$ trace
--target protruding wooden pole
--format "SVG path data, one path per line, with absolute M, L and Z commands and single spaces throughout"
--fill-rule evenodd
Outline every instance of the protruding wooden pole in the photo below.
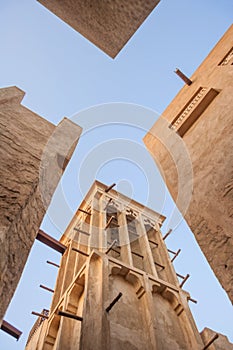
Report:
M 165 269 L 165 266 L 160 264 L 156 262 L 154 262 L 154 264 L 162 268 L 163 269 Z
M 110 191 L 115 185 L 116 187 L 116 185 L 114 182 L 113 184 L 105 189 L 105 191 L 106 193 Z
M 123 294 L 120 292 L 117 296 L 110 304 L 106 309 L 107 314 L 117 302 L 122 296 Z
M 182 72 L 181 72 L 177 67 L 175 71 L 174 71 L 186 84 L 190 86 L 192 83 L 192 81 Z
M 54 293 L 54 290 L 46 286 L 42 285 L 40 285 L 40 288 L 44 289 L 52 293 Z
M 48 316 L 41 313 L 36 312 L 32 311 L 31 314 L 32 314 L 39 317 L 46 319 L 50 318 Z
M 82 233 L 88 236 L 90 236 L 90 234 L 89 233 L 78 228 L 74 227 L 74 230 L 78 232 Z
M 47 263 L 54 266 L 58 268 L 60 268 L 60 266 L 59 265 L 55 263 L 50 261 L 46 261 Z
M 67 247 L 60 242 L 54 238 L 43 231 L 41 230 L 39 230 L 37 234 L 36 239 L 40 241 L 53 249 L 61 253 L 62 255 L 65 252 L 66 248 Z
M 82 212 L 88 215 L 91 215 L 91 213 L 84 210 L 80 208 L 79 207 L 78 211 Z
M 81 321 L 83 321 L 83 317 L 77 316 L 77 315 L 62 311 L 63 310 L 59 310 L 58 313 L 59 316 L 63 316 L 69 318 Z
M 187 300 L 192 302 L 196 304 L 197 304 L 197 300 L 194 299 L 188 296 L 187 299 Z
M 190 276 L 188 273 L 184 278 L 180 285 L 180 288 L 182 288 L 184 284 Z
M 76 248 L 72 248 L 73 251 L 80 253 L 80 254 L 88 257 L 90 255 L 88 254 L 87 253 L 80 250 Z
M 157 248 L 159 244 L 158 243 L 148 239 L 148 241 L 152 244 L 156 245 Z
M 169 229 L 169 230 L 165 235 L 163 238 L 164 241 L 170 234 L 171 234 L 172 230 L 173 229 Z
M 173 262 L 179 254 L 181 251 L 181 249 L 178 249 L 178 250 L 175 254 L 173 258 L 172 257 L 171 262 Z
M 19 340 L 20 336 L 21 336 L 22 332 L 9 323 L 7 321 L 3 320 L 1 325 L 0 328 L 2 330 L 12 336 L 18 340 Z

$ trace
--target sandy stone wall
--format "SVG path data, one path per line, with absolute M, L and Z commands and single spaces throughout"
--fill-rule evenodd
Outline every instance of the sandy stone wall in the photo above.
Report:
M 1 301 L 0 312 L 0 320 L 1 320 L 12 297 L 19 280 L 35 237 L 59 180 L 72 154 L 82 129 L 65 118 L 57 127 L 21 105 L 24 94 L 25 93 L 16 87 L 0 89 L 0 123 L 1 127 L 0 150 L 1 165 L 0 169 L 1 187 L 0 204 L 1 208 L 0 221 L 0 294 Z
M 103 0 L 99 1 L 85 0 L 65 0 L 61 1 L 55 0 L 37 0 L 60 18 L 109 55 L 114 58 L 159 2 L 159 0 L 129 0 L 125 1 L 121 0 Z
M 233 344 L 229 342 L 227 337 L 221 334 L 215 332 L 211 329 L 207 328 L 204 328 L 202 332 L 200 333 L 202 338 L 205 345 L 209 342 L 214 338 L 216 334 L 218 335 L 217 339 L 210 345 L 208 349 L 211 350 L 232 350 L 233 348 Z
M 170 192 L 194 234 L 201 248 L 217 277 L 233 302 L 233 215 L 233 140 L 232 136 L 233 130 L 233 54 L 232 50 L 233 42 L 233 27 L 232 25 L 219 42 L 196 71 L 191 78 L 192 82 L 190 86 L 184 86 L 146 136 L 144 142 L 159 167 Z

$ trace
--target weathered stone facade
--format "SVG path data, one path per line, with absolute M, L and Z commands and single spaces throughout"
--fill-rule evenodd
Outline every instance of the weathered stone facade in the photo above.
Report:
M 47 8 L 64 21 L 110 56 L 114 58 L 119 52 L 159 2 L 161 0 L 113 0 L 103 0 L 99 1 L 85 0 L 65 0 L 61 1 L 57 0 L 37 0 Z
M 108 190 L 108 186 L 96 181 L 91 188 L 62 237 L 60 241 L 65 248 L 60 264 L 57 280 L 51 307 L 49 312 L 44 312 L 37 320 L 29 335 L 26 350 L 47 350 L 51 349 L 72 350 L 76 349 L 91 350 L 137 350 L 145 349 L 158 350 L 203 350 L 208 343 L 215 337 L 212 349 L 221 350 L 231 350 L 233 345 L 229 343 L 226 337 L 220 336 L 210 330 L 204 330 L 200 336 L 187 303 L 191 300 L 189 293 L 182 289 L 186 277 L 176 274 L 172 262 L 176 254 L 170 251 L 170 256 L 165 244 L 165 238 L 161 234 L 160 228 L 165 218 L 161 215 L 114 190 Z M 177 276 L 182 279 L 179 282 Z
M 191 77 L 192 84 L 183 87 L 145 137 L 144 142 L 159 167 L 170 192 L 175 202 L 187 221 L 209 263 L 233 303 L 233 188 L 233 98 L 233 26 L 231 26 L 207 57 Z
M 35 237 L 55 189 L 65 168 L 68 163 L 81 132 L 81 128 L 65 118 L 57 127 L 31 111 L 20 104 L 25 92 L 15 87 L 0 89 L 0 107 L 1 143 L 0 152 L 1 164 L 0 169 L 1 187 L 0 204 L 1 208 L 0 247 L 0 297 L 1 301 L 0 312 L 0 320 L 2 319 L 16 288 Z

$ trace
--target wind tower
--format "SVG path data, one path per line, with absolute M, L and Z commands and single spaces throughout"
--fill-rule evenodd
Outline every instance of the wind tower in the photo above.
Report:
M 172 262 L 179 253 L 166 249 L 165 240 L 170 231 L 163 237 L 160 230 L 165 217 L 114 190 L 114 185 L 108 187 L 100 182 L 95 181 L 73 218 L 59 242 L 42 231 L 38 233 L 38 239 L 61 252 L 62 256 L 55 288 L 53 295 L 52 305 L 49 311 L 44 310 L 39 316 L 29 336 L 26 350 L 121 350 L 149 349 L 154 350 L 193 350 L 216 349 L 227 350 L 232 348 L 226 337 L 217 334 L 209 329 L 205 329 L 200 336 L 188 305 L 189 300 L 196 302 L 182 288 L 189 275 L 181 276 L 175 272 Z

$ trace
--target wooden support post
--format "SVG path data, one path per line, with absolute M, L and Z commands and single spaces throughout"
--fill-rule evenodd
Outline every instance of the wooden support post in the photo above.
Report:
M 45 315 L 44 314 L 32 311 L 31 314 L 32 314 L 39 317 L 46 319 L 50 318 L 48 317 L 50 316 Z
M 55 263 L 50 261 L 46 261 L 47 263 L 54 266 L 58 268 L 60 268 L 60 266 L 59 265 Z
M 88 257 L 90 255 L 76 248 L 72 248 L 72 252 L 73 251 L 77 252 L 83 255 Z
M 169 230 L 165 235 L 163 238 L 164 241 L 168 236 L 169 236 L 172 231 L 172 229 L 169 229 Z
M 52 293 L 54 293 L 54 290 L 43 285 L 40 285 L 40 288 L 44 289 Z
M 106 309 L 107 314 L 117 302 L 122 296 L 123 294 L 120 292 L 117 296 L 110 304 Z
M 79 207 L 78 211 L 82 212 L 88 215 L 91 215 L 91 213 L 84 210 L 80 208 Z
M 81 321 L 83 321 L 83 317 L 78 316 L 71 313 L 65 312 L 61 310 L 58 310 L 58 314 L 59 316 L 63 316 L 69 318 Z
M 12 336 L 18 340 L 19 340 L 20 336 L 21 336 L 22 332 L 6 321 L 4 320 L 3 319 L 0 329 Z
M 214 338 L 211 338 L 207 344 L 203 347 L 203 350 L 206 350 L 219 336 L 219 334 L 217 333 L 212 337 Z
M 67 247 L 60 242 L 54 238 L 43 231 L 41 230 L 39 230 L 37 234 L 36 239 L 40 241 L 53 249 L 61 253 L 62 255 L 65 252 L 66 248 Z
M 88 236 L 90 236 L 90 234 L 89 233 L 78 228 L 74 227 L 74 230 L 78 232 L 82 233 Z
M 175 71 L 174 71 L 186 84 L 190 86 L 192 83 L 192 81 L 182 72 L 181 72 L 177 67 Z
M 190 276 L 188 273 L 184 278 L 180 285 L 180 288 L 182 288 L 184 284 Z
M 108 254 L 111 249 L 112 251 L 113 246 L 117 243 L 117 239 L 115 239 L 111 244 L 105 253 L 106 254 Z
M 114 182 L 113 184 L 105 189 L 106 194 L 107 193 L 116 185 Z
M 179 254 L 181 251 L 181 249 L 178 249 L 178 250 L 175 254 L 173 258 L 172 257 L 171 262 L 173 262 Z

